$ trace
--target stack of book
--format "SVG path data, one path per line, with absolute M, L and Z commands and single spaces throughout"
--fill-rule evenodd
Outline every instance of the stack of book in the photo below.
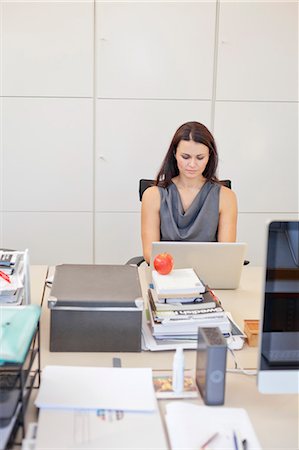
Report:
M 160 275 L 155 271 L 152 273 L 153 285 L 148 291 L 149 303 L 149 316 L 152 333 L 155 339 L 164 340 L 197 340 L 198 327 L 219 327 L 221 331 L 224 335 L 230 333 L 231 327 L 230 323 L 223 309 L 219 300 L 209 288 L 202 283 L 192 268 L 174 270 L 168 275 Z
M 29 283 L 28 276 L 28 251 L 8 251 L 0 250 L 0 305 L 8 304 L 13 305 L 18 305 L 29 302 L 24 298 L 30 294 L 26 290 L 26 283 Z

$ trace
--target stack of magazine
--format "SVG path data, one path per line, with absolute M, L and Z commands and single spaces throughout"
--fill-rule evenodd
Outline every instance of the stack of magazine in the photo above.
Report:
M 0 305 L 17 305 L 30 303 L 29 284 L 29 273 L 28 250 L 22 251 L 12 251 L 0 250 Z
M 207 327 L 219 327 L 221 331 L 224 335 L 229 334 L 231 330 L 231 324 L 219 300 L 211 290 L 200 281 L 193 269 L 178 269 L 173 271 L 168 275 L 160 275 L 154 270 L 152 274 L 153 284 L 148 290 L 149 306 L 149 317 L 150 325 L 153 337 L 157 340 L 182 342 L 180 341 L 197 341 L 198 326 Z

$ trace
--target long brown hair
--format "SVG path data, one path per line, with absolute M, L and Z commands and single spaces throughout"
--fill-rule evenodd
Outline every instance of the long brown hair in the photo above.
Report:
M 171 179 L 179 174 L 176 158 L 175 157 L 178 146 L 181 140 L 192 141 L 206 145 L 209 149 L 209 161 L 202 175 L 208 180 L 218 182 L 216 175 L 216 173 L 218 162 L 218 155 L 215 141 L 209 130 L 202 124 L 198 122 L 187 122 L 180 126 L 175 133 L 173 137 L 169 148 L 156 178 L 156 184 L 162 187 L 166 187 L 171 183 Z

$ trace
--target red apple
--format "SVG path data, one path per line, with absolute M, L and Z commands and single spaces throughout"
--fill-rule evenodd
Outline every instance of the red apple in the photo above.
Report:
M 154 262 L 154 267 L 157 272 L 163 275 L 169 274 L 172 270 L 174 266 L 174 262 L 173 258 L 170 254 L 166 253 L 160 253 L 155 257 Z

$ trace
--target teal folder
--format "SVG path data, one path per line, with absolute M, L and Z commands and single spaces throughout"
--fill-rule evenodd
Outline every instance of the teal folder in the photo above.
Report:
M 40 318 L 41 308 L 36 305 L 30 305 L 26 306 L 0 306 L 0 365 L 8 363 L 23 363 L 29 348 L 33 336 L 36 330 L 39 319 Z

